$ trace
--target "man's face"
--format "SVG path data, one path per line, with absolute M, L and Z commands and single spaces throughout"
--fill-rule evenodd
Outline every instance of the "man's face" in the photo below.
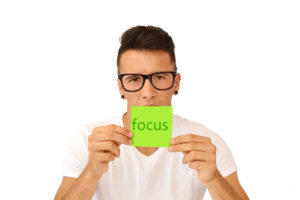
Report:
M 170 58 L 168 53 L 164 51 L 148 51 L 126 50 L 122 55 L 120 59 L 120 66 L 119 70 L 120 74 L 133 73 L 142 74 L 144 75 L 162 71 L 174 71 L 174 65 L 171 63 Z M 174 92 L 179 90 L 180 80 L 180 74 L 178 73 L 175 78 L 173 87 L 168 90 L 158 90 L 154 88 L 149 79 L 146 79 L 144 85 L 142 89 L 136 92 L 128 92 L 124 90 L 119 79 L 117 78 L 120 95 L 124 95 L 123 99 L 127 99 L 127 107 L 129 110 L 131 106 L 142 106 L 145 104 L 154 104 L 158 106 L 171 106 L 172 95 L 176 93 Z

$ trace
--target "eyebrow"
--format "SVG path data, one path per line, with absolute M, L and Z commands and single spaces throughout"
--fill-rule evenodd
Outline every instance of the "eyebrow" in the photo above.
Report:
M 144 75 L 146 74 L 136 73 L 124 73 L 126 74 L 139 75 Z M 150 74 L 159 73 L 164 73 L 166 71 L 157 71 Z M 169 71 L 168 70 L 168 72 L 169 72 Z
M 127 75 L 127 78 L 124 80 L 127 80 L 137 75 L 138 74 L 133 74 L 131 75 Z

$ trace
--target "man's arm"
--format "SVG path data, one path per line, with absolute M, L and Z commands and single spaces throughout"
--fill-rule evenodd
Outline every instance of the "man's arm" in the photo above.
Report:
M 99 181 L 101 177 L 101 175 L 97 175 L 92 172 L 88 163 L 86 167 L 83 171 L 79 177 L 74 183 L 69 190 L 64 196 L 61 200 L 91 200 L 94 194 L 97 187 Z
M 63 176 L 61 184 L 58 189 L 54 198 L 54 200 L 61 200 L 64 196 L 69 190 L 74 183 L 77 179 L 77 178 L 70 177 L 64 176 Z
M 248 196 L 241 185 L 238 178 L 237 171 L 234 172 L 229 175 L 223 178 L 227 179 L 226 180 L 228 184 L 229 183 L 234 190 L 238 193 L 240 197 L 242 197 L 243 200 L 249 200 L 249 197 Z
M 215 182 L 213 182 L 209 184 L 206 184 L 206 186 L 213 200 L 245 200 L 247 199 L 242 199 L 238 194 L 226 180 L 219 172 L 217 169 L 218 177 Z

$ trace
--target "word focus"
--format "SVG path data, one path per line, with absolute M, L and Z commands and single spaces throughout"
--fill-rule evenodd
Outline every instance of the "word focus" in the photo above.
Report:
M 163 123 L 161 122 L 160 121 L 158 126 L 157 124 L 157 122 L 147 122 L 149 123 L 140 122 L 138 123 L 136 122 L 137 118 L 135 118 L 131 124 L 132 124 L 133 128 L 134 131 L 135 129 L 135 125 L 137 124 L 137 128 L 140 130 L 144 130 L 146 128 L 149 130 L 168 130 L 167 122 L 163 122 Z M 161 129 L 161 124 L 162 123 L 162 125 L 163 125 L 165 129 Z M 158 127 L 157 129 L 157 125 Z

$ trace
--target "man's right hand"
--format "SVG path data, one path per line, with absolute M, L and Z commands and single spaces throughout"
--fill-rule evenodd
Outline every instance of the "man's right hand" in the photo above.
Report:
M 95 175 L 102 175 L 107 172 L 108 168 L 108 163 L 116 158 L 120 156 L 120 150 L 119 146 L 122 144 L 130 145 L 132 144 L 131 137 L 134 135 L 129 135 L 130 131 L 127 128 L 113 124 L 97 127 L 95 127 L 92 132 L 92 133 L 88 138 L 89 146 L 88 144 L 89 154 L 89 162 L 88 164 L 90 168 Z

